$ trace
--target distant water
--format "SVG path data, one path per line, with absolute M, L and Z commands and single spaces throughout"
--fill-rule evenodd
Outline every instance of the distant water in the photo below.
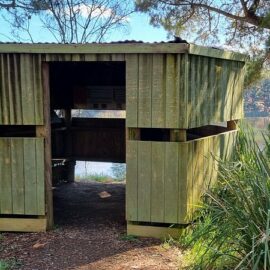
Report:
M 75 170 L 76 176 L 80 176 L 83 177 L 87 175 L 88 174 L 93 174 L 95 173 L 100 174 L 104 174 L 109 176 L 113 176 L 112 173 L 111 169 L 112 163 L 96 162 L 91 162 L 77 161 L 76 164 L 76 168 Z M 256 139 L 260 145 L 261 144 L 263 143 L 263 138 L 261 134 L 261 132 L 265 131 L 267 127 L 270 123 L 270 117 L 248 117 L 244 119 L 253 126 L 255 130 L 256 135 Z

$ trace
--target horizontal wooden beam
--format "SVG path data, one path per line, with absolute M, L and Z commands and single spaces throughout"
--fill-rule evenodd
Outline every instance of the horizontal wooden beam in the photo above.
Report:
M 216 58 L 231 60 L 239 61 L 244 62 L 248 60 L 249 58 L 248 56 L 243 54 L 230 51 L 226 51 L 221 49 L 209 47 L 200 46 L 196 45 L 190 44 L 188 53 L 190 54 L 204 56 Z
M 129 222 L 127 224 L 127 235 L 131 235 L 145 237 L 149 237 L 161 239 L 167 239 L 171 237 L 175 239 L 179 239 L 180 236 L 184 229 L 182 228 L 161 227 L 158 226 L 136 225 Z
M 170 43 L 119 43 L 111 44 L 113 43 L 103 44 L 48 44 L 44 44 L 40 43 L 36 44 L 2 43 L 4 44 L 0 44 L 0 53 L 25 53 L 54 54 L 112 54 L 147 53 L 184 53 L 188 52 L 189 44 L 183 43 L 184 44 Z
M 5 232 L 42 232 L 46 231 L 47 227 L 47 221 L 46 217 L 40 217 L 38 218 L 0 218 L 0 231 Z

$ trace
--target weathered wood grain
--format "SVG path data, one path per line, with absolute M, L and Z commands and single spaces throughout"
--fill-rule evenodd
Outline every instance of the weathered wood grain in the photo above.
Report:
M 1 192 L 0 201 L 0 214 L 45 215 L 44 182 L 44 156 L 44 140 L 40 138 L 0 138 L 0 188 Z

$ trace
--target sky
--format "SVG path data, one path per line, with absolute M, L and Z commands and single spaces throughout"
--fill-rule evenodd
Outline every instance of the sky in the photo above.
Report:
M 167 41 L 167 33 L 164 29 L 151 26 L 149 23 L 149 19 L 148 15 L 139 13 L 134 13 L 128 17 L 129 25 L 126 30 L 122 31 L 113 31 L 112 33 L 106 41 L 132 40 L 144 41 L 144 42 Z M 36 20 L 32 24 L 31 31 L 33 38 L 35 42 L 55 42 L 51 35 L 44 30 L 42 30 L 41 24 Z M 10 32 L 10 28 L 8 24 L 5 20 L 0 18 L 1 25 L 0 38 L 1 42 L 15 41 Z M 26 39 L 21 41 L 27 41 Z

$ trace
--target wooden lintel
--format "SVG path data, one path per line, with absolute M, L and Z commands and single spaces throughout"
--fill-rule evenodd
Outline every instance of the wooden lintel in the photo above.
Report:
M 156 226 L 138 225 L 133 224 L 128 222 L 127 227 L 127 235 L 131 235 L 145 237 L 151 237 L 161 239 L 165 239 L 170 238 L 179 239 L 180 236 L 184 229 L 182 228 L 161 227 Z
M 227 121 L 227 128 L 230 130 L 236 130 L 237 128 L 237 126 L 238 120 L 230 120 L 232 121 Z
M 187 133 L 185 129 L 171 129 L 170 132 L 170 141 L 175 142 L 183 142 L 187 141 Z
M 0 231 L 5 232 L 42 232 L 46 231 L 47 227 L 47 221 L 46 217 L 39 217 L 37 218 L 0 218 Z

